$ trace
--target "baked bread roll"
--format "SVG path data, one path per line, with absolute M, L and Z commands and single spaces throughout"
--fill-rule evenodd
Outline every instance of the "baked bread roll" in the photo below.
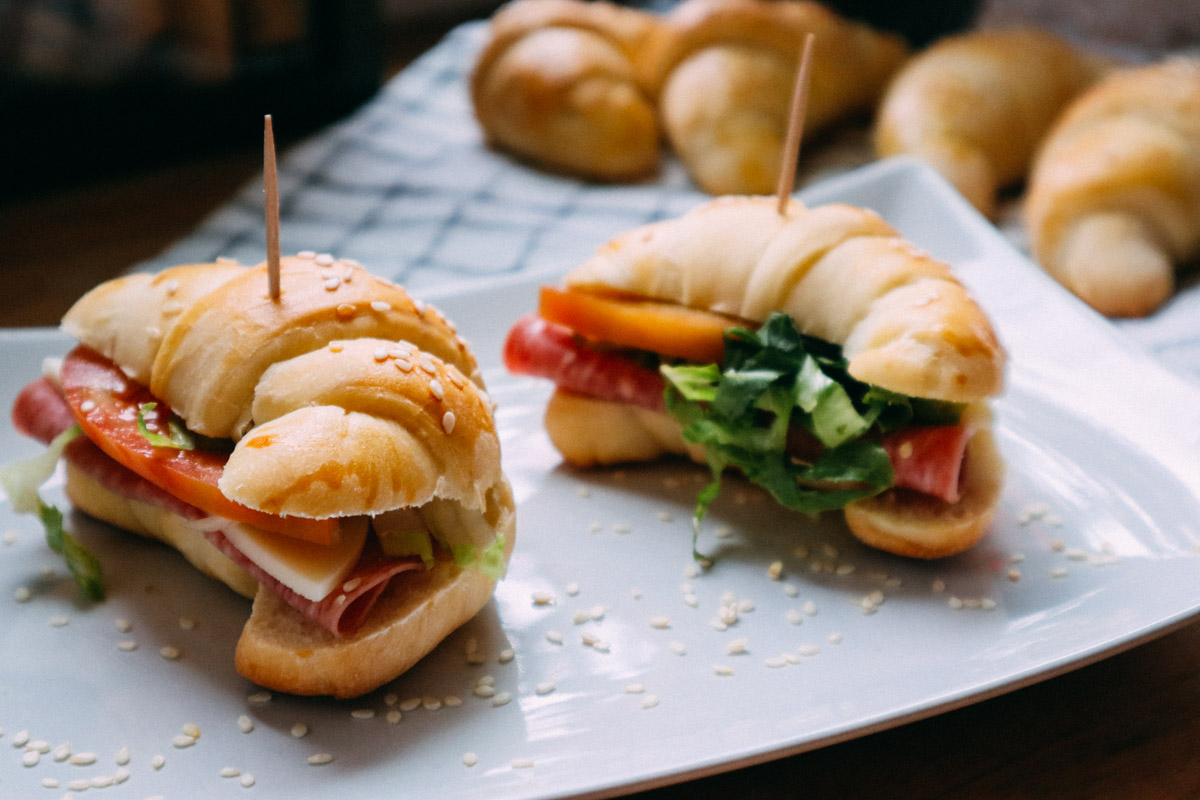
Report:
M 265 266 L 193 265 L 115 279 L 84 296 L 68 311 L 62 326 L 82 342 L 63 362 L 58 399 L 88 435 L 67 446 L 67 494 L 76 507 L 100 519 L 171 544 L 207 574 L 256 599 L 234 659 L 239 673 L 268 688 L 299 694 L 362 695 L 402 673 L 486 604 L 512 550 L 516 530 L 512 493 L 501 469 L 499 439 L 474 356 L 441 313 L 353 263 L 304 253 L 282 261 L 279 299 L 268 298 Z M 192 433 L 214 438 L 200 450 L 227 449 L 214 486 L 188 483 L 189 470 L 170 472 L 171 463 L 210 458 L 155 443 L 152 455 L 139 457 L 111 427 L 148 412 L 149 388 L 176 412 Z M 19 397 L 15 421 L 49 413 L 34 384 Z M 291 529 L 306 524 L 331 526 L 332 536 L 321 541 Z M 45 440 L 59 431 L 17 424 Z M 152 417 L 143 436 L 167 429 Z
M 898 483 L 880 493 L 845 505 L 845 518 L 854 535 L 872 546 L 911 557 L 941 557 L 972 547 L 989 526 L 1002 490 L 1003 464 L 994 441 L 986 401 L 1002 392 L 1006 358 L 988 319 L 948 268 L 917 249 L 875 213 L 840 203 L 811 209 L 792 202 L 784 216 L 777 213 L 773 197 L 722 197 L 677 218 L 639 227 L 613 239 L 565 277 L 566 291 L 631 303 L 668 303 L 725 316 L 728 327 L 762 324 L 778 311 L 788 315 L 799 332 L 838 345 L 849 376 L 866 384 L 923 401 L 957 404 L 965 451 L 953 501 L 916 493 Z M 558 384 L 546 411 L 549 437 L 568 462 L 580 466 L 650 460 L 666 454 L 684 454 L 702 462 L 708 455 L 704 446 L 685 437 L 679 421 L 650 395 L 627 388 L 638 381 L 638 367 L 630 366 L 604 381 L 591 375 L 610 367 L 612 342 L 606 339 L 594 363 L 585 348 L 551 356 L 541 344 L 551 323 L 541 317 L 523 333 L 519 322 L 505 348 L 509 369 L 554 378 Z M 900 445 L 900 460 L 912 457 L 912 446 Z M 567 377 L 572 369 L 584 375 L 578 384 Z M 573 335 L 587 337 L 587 330 L 577 326 Z M 625 347 L 648 348 L 628 340 Z
M 775 2 L 771 0 L 686 0 L 665 16 L 663 24 L 651 40 L 649 85 L 659 87 L 658 110 L 666 137 L 700 187 L 712 194 L 770 194 L 778 181 L 801 48 L 807 33 L 815 34 L 805 129 L 814 132 L 837 120 L 872 109 L 889 78 L 908 55 L 902 39 L 844 19 L 816 2 Z
M 1025 179 L 1037 147 L 1048 129 L 1069 101 L 1100 77 L 1109 62 L 1083 51 L 1051 33 L 1029 29 L 980 30 L 945 38 L 910 59 L 893 79 L 881 103 L 874 131 L 874 147 L 880 157 L 911 153 L 932 165 L 982 214 L 993 216 L 997 191 Z
M 1200 253 L 1200 58 L 1179 58 L 1156 64 L 1119 70 L 1078 98 L 1054 125 L 1038 155 L 1030 179 L 1025 212 L 1035 259 L 1057 280 L 1098 311 L 1110 316 L 1143 316 L 1157 309 L 1173 291 L 1175 267 Z
M 659 139 L 654 110 L 638 64 L 646 39 L 657 23 L 656 16 L 609 3 L 578 0 L 515 0 L 498 10 L 491 21 L 488 39 L 478 58 L 471 77 L 471 95 L 475 113 L 489 143 L 538 164 L 582 177 L 608 181 L 635 179 L 653 172 L 659 161 Z

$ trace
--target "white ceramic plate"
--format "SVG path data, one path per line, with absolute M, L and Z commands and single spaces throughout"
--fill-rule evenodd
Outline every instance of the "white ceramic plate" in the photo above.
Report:
M 971 553 L 932 564 L 901 560 L 856 545 L 835 517 L 815 521 L 780 511 L 732 478 L 706 523 L 700 547 L 717 559 L 710 572 L 692 575 L 689 515 L 705 471 L 682 463 L 587 473 L 562 469 L 539 424 L 547 388 L 539 381 L 509 378 L 499 368 L 499 346 L 511 320 L 534 305 L 537 279 L 448 290 L 437 302 L 476 345 L 499 407 L 505 462 L 520 501 L 518 550 L 493 604 L 412 671 L 373 695 L 347 702 L 279 696 L 255 703 L 256 688 L 233 674 L 232 650 L 249 605 L 187 567 L 174 553 L 74 515 L 70 525 L 107 567 L 109 600 L 84 607 L 33 520 L 3 513 L 0 558 L 0 796 L 60 796 L 73 781 L 123 777 L 104 797 L 242 797 L 247 773 L 271 797 L 433 797 L 528 798 L 613 795 L 690 778 L 822 746 L 973 702 L 1104 657 L 1181 624 L 1200 609 L 1200 391 L 1167 373 L 1034 269 L 928 171 L 904 161 L 884 163 L 803 193 L 809 203 L 839 200 L 875 208 L 919 244 L 955 264 L 995 320 L 1012 357 L 1008 394 L 994 405 L 1010 478 L 993 533 Z M 0 398 L 6 405 L 43 358 L 69 346 L 55 331 L 6 332 Z M 35 766 L 22 766 L 20 735 L 96 757 L 79 766 L 46 753 Z M 5 459 L 35 453 L 38 447 L 5 430 L 0 436 Z M 483 675 L 512 700 L 501 706 L 472 692 Z M 172 739 L 191 723 L 203 734 L 192 747 L 176 749 Z M 720 631 L 711 624 L 725 604 L 739 607 L 737 622 Z M 310 767 L 308 757 L 325 752 L 333 761 Z M 24 604 L 12 601 L 20 586 L 33 594 Z M 159 655 L 162 647 L 178 648 L 176 661 Z M 767 574 L 775 561 L 783 566 L 778 581 Z

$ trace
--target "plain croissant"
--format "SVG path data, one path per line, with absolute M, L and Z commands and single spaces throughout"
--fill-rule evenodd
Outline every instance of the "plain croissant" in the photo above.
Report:
M 491 19 L 489 38 L 477 60 L 471 79 L 471 94 L 477 119 L 490 143 L 530 160 L 574 175 L 605 180 L 633 179 L 654 171 L 659 161 L 659 134 L 648 88 L 639 81 L 644 71 L 637 64 L 651 30 L 658 24 L 656 16 L 608 3 L 579 0 L 517 0 L 502 7 Z
M 1173 288 L 1175 267 L 1200 252 L 1200 59 L 1180 59 L 1117 71 L 1076 100 L 1053 128 L 1039 154 L 1031 175 L 1026 210 L 1034 256 L 1050 274 L 1099 312 L 1114 316 L 1141 316 L 1152 312 L 1166 300 Z
M 871 110 L 890 76 L 908 55 L 902 39 L 844 19 L 816 2 L 773 2 L 769 0 L 687 0 L 668 13 L 650 43 L 652 54 L 646 59 L 653 72 L 645 83 L 659 88 L 658 107 L 666 137 L 697 183 L 711 194 L 770 194 L 778 181 L 801 45 L 807 32 L 815 35 L 809 100 L 805 120 L 806 130 L 813 131 L 853 114 Z
M 991 217 L 999 190 L 1025 179 L 1038 144 L 1067 103 L 1103 74 L 1107 62 L 1080 50 L 1053 34 L 1037 30 L 1013 29 L 976 31 L 943 39 L 910 59 L 892 81 L 881 104 L 874 133 L 874 146 L 879 155 L 913 154 L 932 165 L 979 211 Z

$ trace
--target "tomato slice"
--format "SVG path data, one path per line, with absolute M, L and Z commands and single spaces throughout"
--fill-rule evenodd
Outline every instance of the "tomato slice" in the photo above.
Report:
M 234 502 L 223 495 L 217 485 L 229 455 L 219 451 L 198 449 L 184 450 L 153 445 L 138 429 L 138 410 L 146 403 L 157 403 L 157 408 L 143 417 L 148 424 L 154 424 L 165 435 L 170 411 L 143 386 L 127 378 L 112 361 L 81 345 L 66 356 L 62 369 L 62 385 L 67 402 L 86 436 L 112 458 L 142 477 L 178 498 L 208 513 L 251 525 L 258 528 L 320 544 L 330 544 L 338 527 L 337 519 L 312 519 L 271 515 Z
M 748 325 L 745 321 L 717 313 L 665 302 L 611 295 L 575 288 L 541 287 L 538 313 L 545 319 L 565 326 L 589 340 L 650 351 L 699 363 L 721 363 L 724 353 L 724 332 L 731 327 Z

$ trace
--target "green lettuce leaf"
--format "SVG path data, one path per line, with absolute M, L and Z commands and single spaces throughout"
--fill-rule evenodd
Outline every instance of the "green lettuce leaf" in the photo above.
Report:
M 659 367 L 666 381 L 665 398 L 667 410 L 682 426 L 685 439 L 704 446 L 714 479 L 699 494 L 694 517 L 694 532 L 719 492 L 722 471 L 734 466 L 788 508 L 812 514 L 844 507 L 847 503 L 879 493 L 895 481 L 889 457 L 877 442 L 879 433 L 913 423 L 943 423 L 957 421 L 962 406 L 908 397 L 863 383 L 851 377 L 840 346 L 799 333 L 789 316 L 777 312 L 757 331 L 734 327 L 725 333 L 726 354 L 722 365 L 665 364 Z M 788 451 L 789 429 L 805 430 L 821 446 L 812 463 L 796 460 Z
M 145 417 L 157 408 L 157 403 L 153 402 L 140 404 L 136 420 L 139 433 L 154 446 L 183 450 L 196 450 L 196 442 L 191 433 L 174 414 L 170 415 L 167 421 L 169 436 L 148 430 Z
M 451 545 L 451 552 L 452 556 L 458 566 L 468 569 L 474 569 L 487 577 L 499 580 L 504 577 L 506 566 L 504 558 L 505 542 L 505 536 L 498 534 L 494 540 L 488 546 L 481 548 L 469 543 L 462 543 Z
M 66 446 L 82 432 L 76 424 L 56 437 L 40 455 L 0 467 L 0 480 L 14 512 L 36 514 L 43 526 L 48 546 L 55 552 L 63 556 L 67 567 L 84 595 L 90 600 L 99 602 L 105 596 L 101 566 L 95 556 L 66 531 L 63 525 L 63 515 L 57 508 L 44 502 L 39 494 L 40 487 L 52 476 Z

